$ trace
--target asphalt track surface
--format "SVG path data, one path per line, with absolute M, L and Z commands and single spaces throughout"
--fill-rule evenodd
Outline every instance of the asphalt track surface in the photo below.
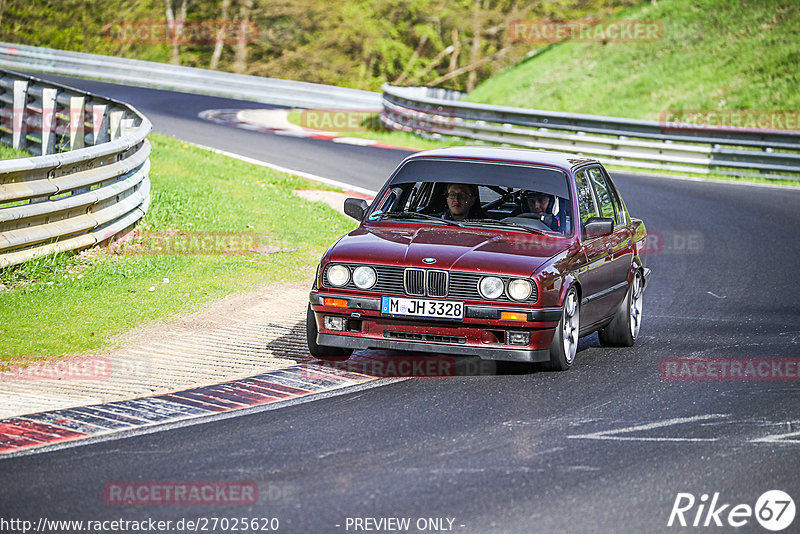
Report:
M 451 518 L 454 532 L 644 532 L 707 531 L 713 528 L 666 526 L 678 493 L 691 493 L 699 502 L 684 514 L 691 526 L 702 494 L 719 493 L 718 503 L 731 505 L 720 515 L 724 531 L 766 532 L 752 516 L 742 528 L 727 526 L 728 513 L 737 503 L 753 506 L 765 490 L 784 490 L 800 505 L 800 388 L 798 380 L 673 381 L 661 377 L 662 362 L 669 358 L 763 358 L 785 362 L 800 357 L 800 289 L 796 275 L 800 253 L 800 190 L 688 181 L 614 173 L 614 178 L 632 214 L 645 220 L 649 231 L 661 233 L 663 247 L 647 257 L 654 274 L 645 294 L 643 325 L 635 348 L 615 349 L 600 348 L 596 334 L 582 339 L 575 366 L 564 374 L 501 367 L 496 375 L 388 381 L 383 386 L 233 418 L 25 456 L 0 460 L 0 517 L 32 519 L 172 519 L 204 517 L 278 517 L 281 532 L 357 532 L 347 518 L 410 518 L 413 528 L 418 518 Z M 75 80 L 71 83 L 133 104 L 152 119 L 156 131 L 375 190 L 405 153 L 250 132 L 197 120 L 195 114 L 204 109 L 263 107 L 249 103 Z M 261 487 L 259 501 L 254 505 L 176 506 L 114 506 L 104 502 L 105 484 L 124 481 L 253 481 Z M 800 517 L 784 532 L 800 532 Z

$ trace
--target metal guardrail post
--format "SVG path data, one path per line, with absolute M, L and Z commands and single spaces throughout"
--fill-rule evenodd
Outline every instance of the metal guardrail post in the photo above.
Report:
M 15 80 L 13 84 L 13 107 L 12 112 L 13 116 L 12 129 L 12 139 L 13 137 L 12 147 L 16 149 L 25 149 L 27 145 L 27 141 L 26 137 L 27 131 L 27 122 L 25 119 L 25 111 L 27 104 L 27 96 L 28 82 L 23 80 Z
M 52 87 L 42 88 L 42 114 L 41 118 L 42 130 L 41 155 L 47 155 L 55 153 L 55 139 L 56 135 L 54 131 L 54 127 L 56 123 L 56 116 L 55 118 L 56 107 L 57 89 Z
M 84 147 L 85 100 L 85 96 L 70 96 L 69 117 L 69 142 L 70 150 L 76 150 Z
M 109 131 L 108 108 L 107 104 L 93 104 L 92 109 L 92 134 L 93 144 L 96 145 L 110 141 Z

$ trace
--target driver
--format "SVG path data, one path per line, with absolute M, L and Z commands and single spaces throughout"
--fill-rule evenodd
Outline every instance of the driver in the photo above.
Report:
M 442 214 L 441 218 L 444 219 L 460 221 L 469 217 L 471 209 L 476 202 L 478 197 L 477 186 L 470 184 L 453 183 L 448 186 L 445 196 L 448 209 Z
M 547 211 L 551 208 L 553 200 L 551 195 L 540 192 L 533 191 L 525 193 L 524 197 L 528 207 L 528 211 L 551 229 L 557 231 L 560 225 L 560 221 L 552 214 Z

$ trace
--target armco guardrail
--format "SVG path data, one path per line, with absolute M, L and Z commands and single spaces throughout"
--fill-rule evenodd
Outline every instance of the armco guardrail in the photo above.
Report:
M 151 149 L 146 137 L 152 129 L 150 121 L 133 108 L 123 103 L 9 71 L 0 71 L 0 143 L 34 152 L 35 157 L 0 161 L 0 268 L 56 252 L 86 248 L 108 240 L 132 227 L 146 212 L 150 203 L 149 160 Z
M 545 111 L 464 102 L 460 100 L 462 93 L 427 87 L 398 87 L 384 85 L 382 120 L 387 127 L 434 137 L 451 136 L 540 149 L 555 150 L 597 157 L 606 162 L 638 168 L 667 170 L 705 174 L 711 173 L 738 176 L 755 176 L 777 179 L 798 179 L 800 174 L 800 133 L 796 132 L 708 129 L 690 125 L 652 121 Z
M 379 109 L 381 104 L 380 93 L 295 81 L 245 75 L 145 61 L 51 49 L 4 42 L 0 42 L 0 66 L 68 76 L 89 77 L 129 85 L 174 90 L 292 107 L 317 108 Z

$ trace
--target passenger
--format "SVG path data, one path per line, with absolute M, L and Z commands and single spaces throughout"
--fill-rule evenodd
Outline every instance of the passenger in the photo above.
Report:
M 441 219 L 455 220 L 457 221 L 475 218 L 482 218 L 478 195 L 478 189 L 476 185 L 468 184 L 453 183 L 448 186 L 445 196 L 448 209 L 442 214 Z

